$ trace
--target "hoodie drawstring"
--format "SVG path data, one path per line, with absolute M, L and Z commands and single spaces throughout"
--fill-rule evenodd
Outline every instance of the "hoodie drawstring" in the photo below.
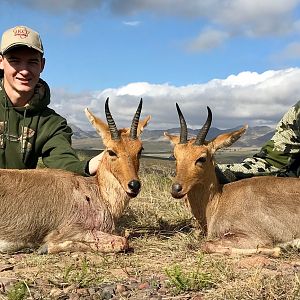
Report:
M 7 137 L 9 133 L 8 122 L 9 115 L 9 110 L 8 106 L 7 99 L 5 99 L 4 114 L 3 127 L 2 142 L 1 140 L 2 148 L 5 149 L 6 147 L 6 143 Z
M 25 104 L 25 109 L 23 115 L 23 119 L 21 129 L 22 127 L 21 136 L 21 141 L 20 139 L 21 147 L 21 153 L 23 154 L 22 156 L 23 158 L 22 159 L 24 163 L 24 157 L 25 159 L 24 155 L 26 151 L 25 152 L 26 146 L 26 139 L 27 133 L 25 131 L 25 121 L 27 110 L 27 108 Z

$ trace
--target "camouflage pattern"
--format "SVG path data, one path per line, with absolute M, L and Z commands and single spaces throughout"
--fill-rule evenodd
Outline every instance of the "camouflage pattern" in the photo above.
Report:
M 219 179 L 224 183 L 233 181 L 249 177 L 256 176 L 270 175 L 279 176 L 285 176 L 300 177 L 300 101 L 290 108 L 277 125 L 274 136 L 261 148 L 260 152 L 250 158 L 246 158 L 243 162 L 235 164 L 219 164 L 216 169 Z

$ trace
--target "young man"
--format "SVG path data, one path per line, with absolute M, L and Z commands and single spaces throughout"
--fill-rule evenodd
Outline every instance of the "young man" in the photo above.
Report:
M 39 34 L 27 26 L 18 26 L 3 32 L 0 49 L 0 168 L 28 169 L 36 168 L 39 156 L 47 167 L 68 170 L 85 176 L 94 175 L 97 169 L 100 155 L 88 160 L 80 161 L 71 145 L 71 139 L 72 131 L 64 118 L 48 107 L 50 100 L 50 90 L 46 82 L 41 79 L 40 75 L 44 68 L 45 64 L 43 45 Z
M 219 178 L 222 183 L 230 182 L 249 177 L 256 176 L 270 175 L 277 176 L 281 176 L 300 177 L 300 101 L 290 108 L 277 125 L 274 136 L 261 148 L 260 152 L 250 158 L 245 159 L 242 163 L 234 164 L 219 164 L 216 169 Z

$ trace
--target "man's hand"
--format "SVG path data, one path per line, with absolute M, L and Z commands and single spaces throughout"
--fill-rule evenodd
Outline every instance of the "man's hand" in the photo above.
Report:
M 98 155 L 92 158 L 89 162 L 89 171 L 90 175 L 95 175 L 97 171 L 100 160 L 101 161 L 103 154 L 103 152 Z

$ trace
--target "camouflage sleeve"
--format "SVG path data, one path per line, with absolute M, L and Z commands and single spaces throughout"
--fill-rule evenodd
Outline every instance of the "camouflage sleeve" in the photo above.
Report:
M 280 152 L 288 154 L 292 154 L 299 153 L 300 147 L 300 142 L 299 121 L 300 105 L 300 101 L 289 109 L 287 113 L 283 117 L 278 124 L 274 135 L 271 140 L 273 141 L 274 145 L 274 150 Z
M 243 162 L 232 164 L 219 164 L 217 168 L 218 177 L 226 176 L 224 182 L 233 181 L 253 176 L 270 175 L 284 175 L 284 173 L 288 173 L 291 165 L 296 161 L 300 153 L 300 132 L 299 128 L 300 118 L 300 101 L 287 111 L 276 127 L 275 133 L 271 139 L 262 147 L 260 152 L 250 158 L 246 158 Z
M 261 158 L 253 157 L 244 159 L 241 163 L 222 164 L 218 164 L 216 167 L 217 176 L 222 183 L 226 183 L 235 181 L 255 176 L 276 175 L 279 171 L 279 169 L 275 167 L 270 165 L 265 159 Z

